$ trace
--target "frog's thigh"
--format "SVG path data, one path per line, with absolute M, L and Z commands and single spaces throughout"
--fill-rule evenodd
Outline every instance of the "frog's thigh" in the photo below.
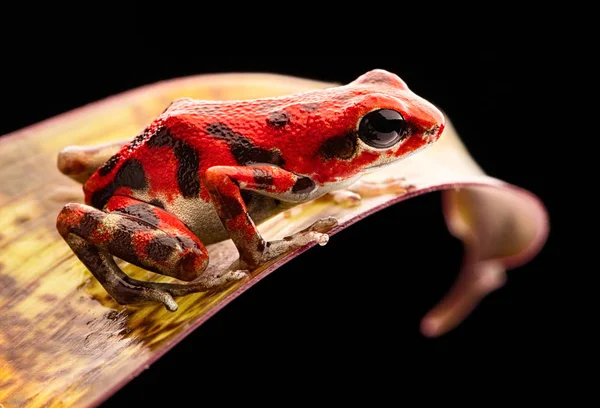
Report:
M 110 199 L 106 206 L 107 213 L 104 218 L 104 228 L 110 234 L 109 243 L 100 240 L 97 245 L 102 246 L 113 255 L 154 272 L 173 277 L 186 281 L 190 281 L 198 277 L 205 270 L 208 263 L 208 253 L 202 242 L 175 216 L 156 206 L 130 198 L 115 196 Z

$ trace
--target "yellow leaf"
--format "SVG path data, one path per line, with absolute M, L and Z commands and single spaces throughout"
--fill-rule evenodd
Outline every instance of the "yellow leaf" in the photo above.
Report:
M 0 138 L 0 326 L 0 401 L 7 407 L 55 407 L 67 405 L 87 406 L 104 400 L 177 342 L 266 275 L 308 248 L 280 259 L 253 272 L 252 279 L 220 293 L 199 293 L 178 298 L 179 310 L 171 314 L 160 304 L 121 307 L 112 299 L 73 254 L 55 229 L 56 216 L 66 201 L 81 200 L 81 186 L 59 172 L 56 167 L 58 152 L 68 145 L 91 145 L 132 138 L 175 98 L 188 97 L 203 99 L 246 99 L 279 95 L 336 85 L 290 77 L 262 74 L 226 74 L 199 76 L 166 81 L 109 98 Z M 363 198 L 359 206 L 343 206 L 324 199 L 309 203 L 290 213 L 277 216 L 258 227 L 267 239 L 278 238 L 294 232 L 325 216 L 335 216 L 341 224 L 336 232 L 389 205 L 425 192 L 444 189 L 445 214 L 451 231 L 465 242 L 467 251 L 463 270 L 456 285 L 446 298 L 423 319 L 422 332 L 435 337 L 455 327 L 476 305 L 484 295 L 502 285 L 505 269 L 522 265 L 537 253 L 545 241 L 548 230 L 547 213 L 541 202 L 529 192 L 485 175 L 471 158 L 448 120 L 444 134 L 434 146 L 394 166 L 368 176 L 367 180 L 380 181 L 401 174 L 416 188 L 406 193 L 374 195 Z M 211 268 L 220 268 L 237 258 L 237 252 L 230 241 L 209 246 Z M 124 272 L 138 279 L 169 281 L 122 261 Z

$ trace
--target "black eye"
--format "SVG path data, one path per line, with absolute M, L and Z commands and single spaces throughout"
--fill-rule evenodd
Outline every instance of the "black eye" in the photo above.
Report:
M 381 109 L 370 112 L 361 119 L 358 130 L 358 134 L 361 140 L 370 146 L 377 148 L 388 148 L 396 144 L 406 136 L 406 122 L 403 117 L 399 112 L 389 109 Z

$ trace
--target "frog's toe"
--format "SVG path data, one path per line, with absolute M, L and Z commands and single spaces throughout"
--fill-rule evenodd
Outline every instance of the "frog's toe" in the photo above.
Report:
M 291 248 L 297 248 L 312 243 L 317 243 L 320 245 L 324 245 L 328 242 L 329 236 L 326 234 L 338 225 L 338 220 L 334 217 L 327 217 L 318 220 L 307 228 L 284 238 L 283 241 L 288 243 Z
M 337 190 L 328 193 L 327 195 L 329 199 L 333 201 L 335 204 L 340 205 L 346 207 L 356 207 L 360 205 L 362 201 L 361 195 L 356 192 L 348 190 Z
M 306 229 L 285 237 L 280 240 L 268 242 L 267 246 L 262 258 L 262 263 L 269 261 L 279 256 L 294 250 L 313 244 L 317 244 L 323 246 L 327 244 L 330 236 L 326 233 L 339 224 L 335 217 L 328 217 L 318 220 Z
M 163 303 L 165 307 L 168 311 L 174 312 L 178 310 L 178 305 L 172 297 L 168 294 L 166 295 L 169 295 L 164 297 Z
M 308 231 L 320 233 L 325 233 L 329 231 L 338 225 L 338 220 L 334 217 L 327 217 L 318 220 L 305 230 L 301 232 Z
M 243 280 L 249 277 L 249 275 L 248 271 L 240 270 L 236 270 L 234 271 L 230 271 L 221 276 L 220 279 L 222 279 L 224 283 L 229 283 L 238 281 Z
M 229 285 L 246 279 L 250 277 L 249 271 L 245 270 L 235 270 L 227 271 L 219 275 L 207 276 L 202 284 L 208 289 L 219 289 L 224 288 Z

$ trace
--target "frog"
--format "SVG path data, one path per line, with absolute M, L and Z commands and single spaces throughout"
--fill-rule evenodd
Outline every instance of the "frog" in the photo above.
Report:
M 154 301 L 173 312 L 179 309 L 175 297 L 203 291 L 221 291 L 235 283 L 249 278 L 254 270 L 284 255 L 309 245 L 325 245 L 339 221 L 334 217 L 324 217 L 305 228 L 281 239 L 266 241 L 259 232 L 258 226 L 276 215 L 325 195 L 356 198 L 343 192 L 361 177 L 412 155 L 437 141 L 445 128 L 444 115 L 435 105 L 412 91 L 398 75 L 383 69 L 372 69 L 346 84 L 274 97 L 245 100 L 199 100 L 182 97 L 174 100 L 135 137 L 119 146 L 111 156 L 82 180 L 84 203 L 66 203 L 57 215 L 56 228 L 71 250 L 119 305 L 131 305 Z M 230 239 L 240 255 L 227 270 L 206 274 L 209 261 L 207 246 Z M 177 282 L 152 282 L 133 279 L 118 266 L 115 257 L 151 272 L 174 278 Z

